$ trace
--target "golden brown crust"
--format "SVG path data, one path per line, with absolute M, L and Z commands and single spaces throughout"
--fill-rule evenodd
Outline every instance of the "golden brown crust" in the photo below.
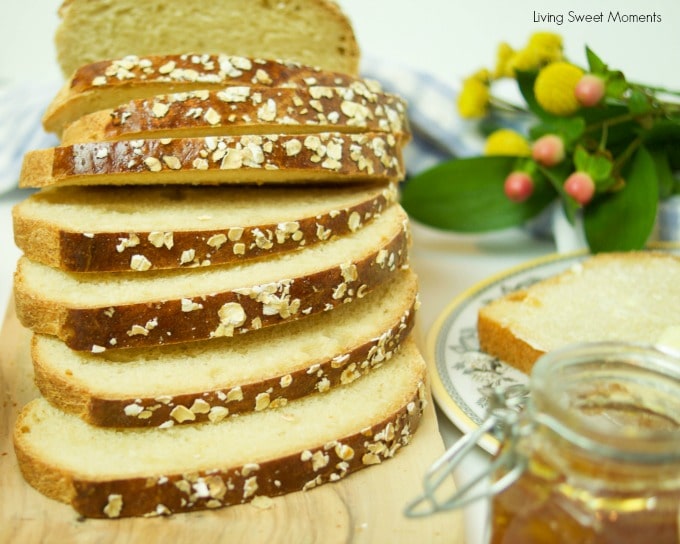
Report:
M 22 279 L 20 266 L 16 275 L 15 290 L 17 316 L 22 324 L 35 332 L 59 336 L 71 349 L 93 351 L 185 342 L 238 334 L 324 311 L 362 296 L 407 264 L 409 239 L 406 224 L 400 232 L 354 263 L 326 268 L 322 264 L 318 272 L 301 277 L 287 279 L 268 285 L 274 292 L 264 292 L 261 286 L 250 286 L 197 296 L 190 299 L 154 300 L 132 304 L 101 307 L 77 308 L 67 307 L 55 300 L 46 300 L 36 297 Z M 192 307 L 191 311 L 182 310 L 188 305 Z
M 68 375 L 56 374 L 45 366 L 33 342 L 33 360 L 36 384 L 44 397 L 58 408 L 77 415 L 92 425 L 107 427 L 156 427 L 166 425 L 214 422 L 250 411 L 257 411 L 282 406 L 298 398 L 350 383 L 391 359 L 413 328 L 416 310 L 415 293 L 413 293 L 413 302 L 397 321 L 377 337 L 351 348 L 328 359 L 315 359 L 312 366 L 281 375 L 274 375 L 257 382 L 232 385 L 225 388 L 216 383 L 211 391 L 194 391 L 173 395 L 136 396 L 128 398 L 114 397 L 110 395 L 93 393 L 71 380 Z M 238 395 L 230 395 L 230 391 L 238 391 Z
M 477 326 L 480 348 L 483 352 L 495 357 L 529 375 L 535 362 L 544 352 L 538 350 L 516 336 L 509 328 L 505 327 L 481 309 L 478 314 Z
M 238 183 L 341 182 L 381 182 L 399 180 L 405 174 L 400 144 L 391 134 L 377 133 L 348 134 L 320 133 L 311 135 L 253 135 L 195 138 L 133 140 L 114 142 L 97 142 L 32 151 L 25 155 L 18 186 L 36 188 L 60 185 L 82 185 L 171 184 L 180 183 L 203 184 Z
M 130 56 L 119 59 L 100 61 L 81 67 L 60 90 L 48 107 L 43 117 L 44 130 L 60 134 L 65 127 L 82 116 L 97 111 L 115 107 L 134 99 L 148 98 L 157 95 L 200 90 L 220 90 L 226 87 L 247 85 L 256 88 L 290 86 L 303 88 L 313 86 L 350 86 L 362 83 L 373 93 L 382 90 L 376 82 L 363 80 L 350 74 L 322 70 L 297 63 L 220 55 L 184 54 L 140 57 Z
M 193 261 L 204 266 L 241 262 L 312 246 L 355 231 L 396 202 L 397 194 L 395 185 L 379 186 L 374 195 L 355 205 L 312 216 L 297 218 L 283 224 L 262 224 L 249 226 L 231 225 L 222 229 L 202 230 L 198 219 L 196 230 L 152 231 L 77 232 L 60 228 L 59 224 L 26 217 L 20 204 L 13 209 L 13 229 L 16 246 L 31 260 L 67 271 L 82 272 L 133 271 L 130 251 L 143 257 L 150 263 L 150 269 L 167 269 L 180 267 L 182 255 L 191 250 L 194 255 Z M 137 240 L 135 246 L 122 244 L 122 240 Z
M 92 113 L 78 119 L 66 127 L 62 135 L 61 146 L 103 140 L 246 134 L 261 134 L 281 132 L 293 134 L 335 131 L 352 133 L 368 131 L 390 132 L 405 142 L 410 138 L 405 101 L 394 95 L 372 92 L 362 83 L 357 82 L 348 87 L 262 88 L 234 87 L 217 91 L 206 90 L 155 96 L 151 98 L 135 100 L 114 108 Z
M 356 471 L 390 459 L 403 447 L 409 444 L 420 422 L 425 405 L 424 392 L 425 385 L 421 382 L 417 391 L 403 406 L 380 421 L 361 431 L 315 447 L 283 457 L 236 467 L 215 467 L 211 470 L 193 470 L 189 466 L 184 474 L 152 475 L 130 479 L 94 478 L 86 479 L 42 461 L 39 452 L 30 452 L 21 437 L 23 423 L 20 415 L 15 428 L 15 449 L 22 473 L 29 484 L 45 495 L 71 504 L 75 510 L 85 517 L 100 518 L 167 515 L 246 503 L 258 497 L 273 497 L 296 491 L 306 491 L 327 483 L 338 481 Z M 314 462 L 320 456 L 328 456 L 328 461 L 321 467 Z

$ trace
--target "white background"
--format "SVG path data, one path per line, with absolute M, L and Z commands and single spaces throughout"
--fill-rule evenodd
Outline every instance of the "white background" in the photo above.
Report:
M 563 35 L 568 56 L 575 61 L 583 61 L 583 46 L 587 43 L 614 67 L 623 67 L 631 79 L 680 87 L 680 1 L 676 0 L 438 0 L 338 0 L 352 21 L 363 53 L 401 61 L 407 65 L 421 67 L 451 82 L 480 67 L 493 65 L 497 43 L 503 40 L 518 48 L 523 45 L 529 33 L 538 30 L 551 30 Z M 58 0 L 5 0 L 0 14 L 0 82 L 23 80 L 40 80 L 60 77 L 56 64 L 52 40 L 57 21 Z M 607 13 L 611 10 L 631 14 L 650 14 L 656 12 L 663 20 L 659 23 L 571 23 L 566 20 L 570 10 L 579 14 Z M 544 14 L 564 15 L 564 24 L 534 22 L 534 11 Z

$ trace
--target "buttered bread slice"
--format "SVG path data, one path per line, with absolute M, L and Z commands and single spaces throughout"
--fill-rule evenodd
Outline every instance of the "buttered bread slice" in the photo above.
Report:
M 261 88 L 246 86 L 231 87 L 218 91 L 204 90 L 162 95 L 132 101 L 114 108 L 88 114 L 67 126 L 62 135 L 62 145 L 108 140 L 244 134 L 286 133 L 293 134 L 334 131 L 352 133 L 370 131 L 391 133 L 404 142 L 410 138 L 405 101 L 395 95 L 370 91 L 364 83 L 356 82 L 348 87 L 326 86 Z
M 610 341 L 626 341 L 647 344 L 663 344 L 678 348 L 680 335 L 680 257 L 669 253 L 639 251 L 624 253 L 603 253 L 590 257 L 561 273 L 492 301 L 480 309 L 478 317 L 478 330 L 481 349 L 526 373 L 530 372 L 534 363 L 542 354 L 574 343 Z
M 32 345 L 35 380 L 43 396 L 60 409 L 73 413 L 96 426 L 151 427 L 218 421 L 250 411 L 260 411 L 284 406 L 295 399 L 309 394 L 324 393 L 337 386 L 350 383 L 391 360 L 413 327 L 417 303 L 417 281 L 412 271 L 404 270 L 359 300 L 335 308 L 331 319 L 321 314 L 233 338 L 153 348 L 109 351 L 98 354 L 72 351 L 55 337 L 35 334 Z
M 407 216 L 401 207 L 395 204 L 357 232 L 302 250 L 242 264 L 160 271 L 105 273 L 67 273 L 32 261 L 25 257 L 20 258 L 15 275 L 15 293 L 17 314 L 22 324 L 36 332 L 58 336 L 74 349 L 98 352 L 108 349 L 147 346 L 205 339 L 238 334 L 324 311 L 363 296 L 407 265 L 409 240 Z M 194 262 L 192 253 L 186 257 L 187 264 Z
M 355 232 L 397 201 L 397 185 L 370 185 L 362 184 L 324 187 L 245 187 L 229 186 L 193 187 L 189 186 L 116 188 L 99 186 L 50 188 L 35 193 L 13 208 L 14 239 L 17 246 L 31 260 L 68 271 L 85 272 L 148 270 L 174 268 L 196 264 L 203 266 L 240 262 L 304 248 Z
M 275 409 L 249 413 L 214 424 L 178 425 L 166 429 L 150 428 L 120 430 L 92 426 L 77 417 L 54 408 L 43 398 L 35 399 L 23 409 L 15 425 L 14 442 L 20 469 L 28 483 L 47 496 L 71 504 L 82 516 L 106 518 L 168 514 L 230 505 L 301 490 L 309 490 L 325 483 L 337 481 L 358 470 L 387 461 L 409 443 L 420 419 L 425 402 L 426 366 L 411 339 L 391 361 L 350 384 L 332 389 L 327 394 L 307 396 Z
M 154 139 L 94 142 L 30 151 L 24 155 L 18 186 L 26 188 L 72 185 L 206 184 L 248 183 L 253 184 L 273 183 L 386 182 L 402 179 L 405 171 L 402 154 L 402 145 L 393 134 L 379 133 L 344 134 L 333 132 L 304 135 L 277 134 Z
M 275 60 L 281 56 L 253 58 L 215 54 L 185 53 L 180 54 L 140 56 L 131 55 L 80 65 L 49 104 L 43 117 L 43 125 L 46 131 L 60 134 L 65 127 L 86 114 L 118 106 L 131 100 L 172 93 L 200 90 L 223 90 L 228 87 L 292 87 L 307 88 L 317 86 L 328 87 L 332 86 L 355 87 L 362 84 L 368 92 L 381 92 L 381 85 L 373 80 L 362 79 L 350 73 L 325 70 L 298 62 Z

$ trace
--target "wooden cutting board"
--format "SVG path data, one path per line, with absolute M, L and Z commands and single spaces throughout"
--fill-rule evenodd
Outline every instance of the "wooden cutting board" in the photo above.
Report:
M 462 544 L 465 538 L 460 513 L 450 513 L 424 518 L 413 519 L 403 516 L 405 505 L 421 493 L 423 476 L 428 468 L 444 451 L 432 403 L 428 407 L 421 425 L 411 444 L 385 463 L 365 469 L 337 483 L 328 484 L 306 492 L 298 492 L 274 499 L 269 508 L 260 509 L 250 504 L 229 507 L 219 510 L 176 515 L 166 518 L 130 518 L 118 520 L 83 520 L 67 505 L 46 498 L 25 483 L 19 471 L 12 444 L 12 431 L 18 410 L 38 393 L 34 385 L 28 346 L 30 335 L 18 322 L 11 302 L 0 335 L 0 543 L 77 543 L 118 544 L 138 542 L 148 544 L 164 542 L 175 544 L 216 543 L 220 542 L 258 544 L 411 543 L 416 542 Z

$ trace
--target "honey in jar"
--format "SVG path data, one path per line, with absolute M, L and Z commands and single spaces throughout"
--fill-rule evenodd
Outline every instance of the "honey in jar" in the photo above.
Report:
M 511 430 L 506 429 L 496 459 L 503 461 L 491 480 L 496 483 L 512 472 L 512 482 L 491 497 L 491 544 L 680 544 L 680 359 L 675 355 L 647 347 L 616 343 L 572 346 L 543 356 L 531 372 L 528 398 Z

